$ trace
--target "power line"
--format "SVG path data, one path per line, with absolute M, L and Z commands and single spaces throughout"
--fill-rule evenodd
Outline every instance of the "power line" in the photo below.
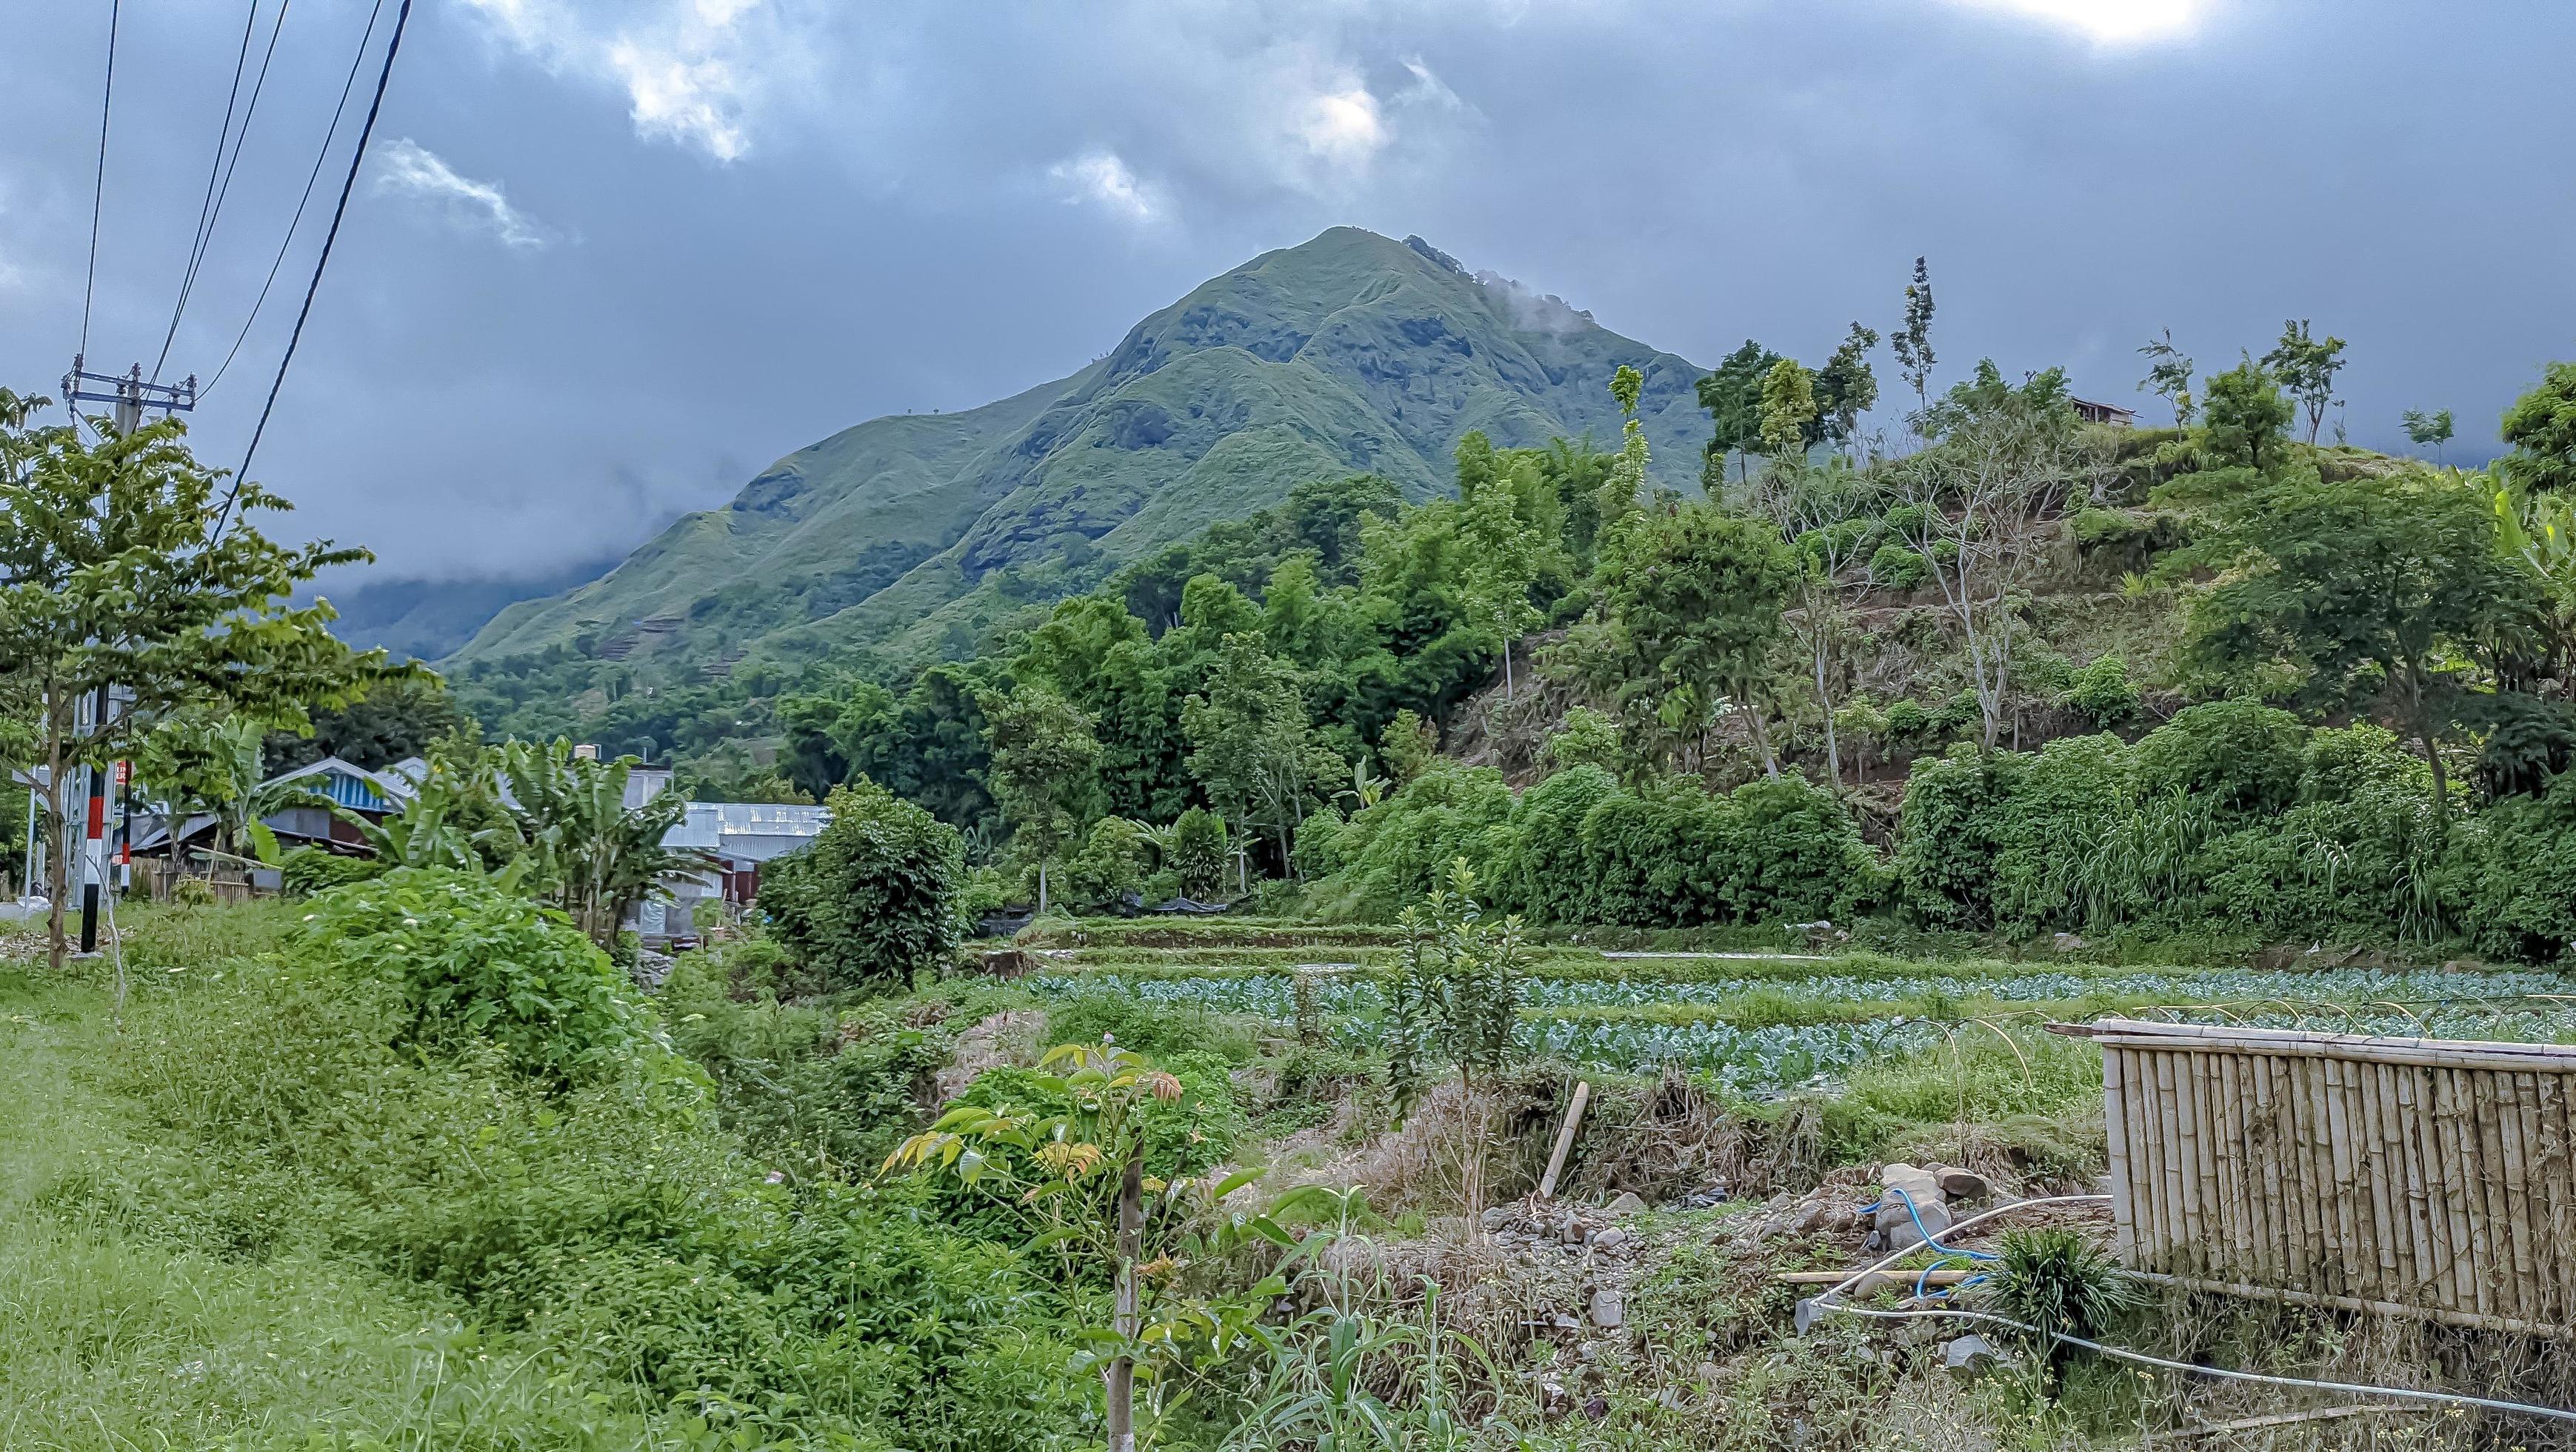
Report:
M 210 172 L 208 193 L 172 317 L 152 375 L 155 381 L 166 362 L 212 239 L 257 108 L 291 0 L 281 0 L 260 67 L 236 132 L 231 125 L 233 101 L 238 95 L 238 84 L 254 29 L 260 0 L 251 0 L 223 128 L 219 133 L 214 167 L 220 171 L 220 187 L 214 170 Z M 224 154 L 229 141 L 230 159 Z
M 360 133 L 307 292 L 245 456 L 213 532 L 220 535 L 242 487 L 294 355 L 324 273 L 377 120 L 414 0 L 402 0 L 369 108 Z
M 100 133 L 94 188 L 92 227 L 85 284 L 80 353 L 85 355 L 94 293 L 95 270 L 103 193 L 103 178 L 118 23 L 121 12 L 121 0 L 112 0 Z
M 290 222 L 253 305 L 227 354 L 199 395 L 210 392 L 239 353 L 280 272 L 342 120 L 381 11 L 383 0 L 376 0 L 344 81 L 344 86 Z

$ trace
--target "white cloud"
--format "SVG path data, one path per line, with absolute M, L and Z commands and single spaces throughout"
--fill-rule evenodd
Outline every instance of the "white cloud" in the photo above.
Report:
M 542 248 L 557 240 L 557 235 L 509 203 L 499 183 L 474 180 L 457 173 L 445 160 L 408 138 L 396 138 L 380 151 L 374 189 L 380 193 L 418 197 L 439 206 L 449 217 L 475 229 L 488 231 L 504 244 L 516 248 Z
M 2197 31 L 2204 16 L 2205 0 L 1952 0 L 1978 9 L 2007 12 L 2063 27 L 2100 44 L 2111 45 L 2186 38 Z
M 1362 85 L 1352 84 L 1349 88 L 1306 98 L 1292 126 L 1311 154 L 1335 166 L 1354 167 L 1363 165 L 1392 139 L 1376 97 Z
M 735 161 L 749 149 L 749 141 L 739 117 L 740 82 L 726 62 L 714 59 L 691 59 L 622 40 L 609 48 L 608 63 L 628 92 L 631 118 L 640 134 L 691 144 L 721 162 Z
M 1395 97 L 1397 106 L 1424 105 L 1452 111 L 1464 109 L 1464 104 L 1459 96 L 1418 57 L 1410 57 L 1403 62 L 1405 69 L 1415 80 Z
M 820 48 L 806 18 L 788 16 L 775 0 L 627 0 L 612 6 L 583 5 L 574 0 L 460 0 L 497 39 L 555 74 L 566 74 L 623 92 L 638 136 L 677 143 L 724 163 L 746 155 L 775 90 L 802 83 L 814 69 Z
M 1090 202 L 1139 222 L 1154 220 L 1165 208 L 1157 190 L 1140 180 L 1123 159 L 1111 151 L 1095 151 L 1059 161 L 1048 172 L 1064 191 L 1067 202 Z

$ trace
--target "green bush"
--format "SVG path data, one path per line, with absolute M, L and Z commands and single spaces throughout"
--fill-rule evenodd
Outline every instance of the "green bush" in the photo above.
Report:
M 1595 920 L 1597 891 L 1593 867 L 1581 836 L 1584 821 L 1594 808 L 1620 791 L 1617 783 L 1605 766 L 1588 762 L 1570 765 L 1523 792 L 1511 808 L 1507 850 L 1492 869 L 1493 893 L 1500 904 L 1535 921 L 1572 923 Z
M 1096 822 L 1082 848 L 1064 868 L 1063 891 L 1068 904 L 1078 912 L 1101 912 L 1114 909 L 1125 895 L 1140 891 L 1148 871 L 1154 847 L 1145 829 L 1124 818 L 1112 816 Z
M 1919 552 L 1903 544 L 1891 541 L 1880 546 L 1870 557 L 1867 568 L 1871 582 L 1880 588 L 1902 592 L 1916 589 L 1929 577 L 1930 565 Z
M 2137 716 L 2141 702 L 2140 690 L 2131 678 L 2126 658 L 2117 654 L 2106 654 L 2074 670 L 2059 696 L 2060 703 L 2090 720 L 2097 728 L 2106 730 L 2126 723 Z
M 1559 771 L 1586 765 L 1615 770 L 1623 757 L 1616 723 L 1608 716 L 1591 708 L 1577 706 L 1567 712 L 1558 731 L 1549 737 L 1543 749 L 1543 756 L 1548 765 Z
M 521 1070 L 568 1083 L 620 1078 L 639 1069 L 668 1077 L 672 1066 L 651 1011 L 629 979 L 559 911 L 543 908 L 485 875 L 443 869 L 399 868 L 376 880 L 336 888 L 314 899 L 293 950 L 307 969 L 345 980 L 379 980 L 400 991 L 404 1013 L 395 1039 L 455 1053 L 488 1039 Z
M 2576 946 L 2576 771 L 2558 776 L 2540 797 L 2516 796 L 2495 803 L 2454 848 L 2453 874 L 2467 885 L 2464 896 L 2472 929 L 2481 949 L 2493 955 L 2538 962 L 2561 960 Z
M 1991 920 L 2000 925 L 2027 929 L 2077 921 L 2075 875 L 2088 866 L 2072 845 L 2101 835 L 2104 825 L 2126 814 L 2130 801 L 2129 747 L 2110 735 L 2053 740 L 2034 756 L 2014 756 L 2006 774 L 2007 793 L 1985 820 L 1994 851 L 1989 896 Z
M 864 780 L 834 790 L 829 801 L 832 821 L 810 844 L 764 867 L 759 902 L 777 942 L 833 990 L 880 984 L 900 984 L 944 964 L 963 938 L 957 906 L 965 875 L 962 844 L 956 831 L 919 807 Z
M 2293 714 L 2249 700 L 2231 699 L 2190 706 L 2137 743 L 2134 760 L 2139 792 L 2145 798 L 2176 791 L 2206 801 L 2221 811 L 2267 814 L 2286 810 L 2298 797 L 2309 730 Z
M 1328 807 L 1308 815 L 1296 828 L 1290 862 L 1298 875 L 1309 880 L 1328 876 L 1346 864 L 1343 847 L 1348 821 L 1336 810 Z
M 384 872 L 386 866 L 376 858 L 346 856 L 311 847 L 301 847 L 284 855 L 281 864 L 282 887 L 292 896 L 308 896 L 351 883 L 373 879 Z
M 1907 907 L 1926 922 L 1946 927 L 1977 927 L 1992 923 L 1996 856 L 1999 852 L 2003 809 L 2028 759 L 2013 754 L 1982 752 L 1962 744 L 1943 759 L 1916 761 L 1909 777 L 1901 808 L 1895 869 Z
M 1465 857 L 1480 874 L 1485 873 L 1504 840 L 1514 797 L 1500 772 L 1488 767 L 1468 767 L 1444 759 L 1374 806 L 1357 813 L 1337 837 L 1337 850 L 1345 866 L 1335 875 L 1334 894 L 1347 912 L 1374 919 L 1389 919 L 1428 891 L 1455 858 Z

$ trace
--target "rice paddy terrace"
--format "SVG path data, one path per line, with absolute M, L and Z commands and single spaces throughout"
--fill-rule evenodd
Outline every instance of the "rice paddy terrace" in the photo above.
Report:
M 1906 959 L 1870 952 L 1611 950 L 1564 940 L 1533 944 L 1525 972 L 1517 1037 L 1521 1052 L 1615 1073 L 1656 1073 L 1669 1066 L 1708 1076 L 1734 1092 L 1756 1096 L 1801 1088 L 1877 1057 L 1920 1054 L 1959 1040 L 2026 1039 L 2044 1023 L 2115 1015 L 2390 1035 L 2532 1041 L 2576 1041 L 2576 973 L 2535 968 L 2161 967 L 2076 960 Z M 1039 964 L 1023 985 L 1050 1002 L 1100 994 L 1262 1021 L 1356 1050 L 1377 1046 L 1400 940 L 1395 928 L 1248 920 L 1184 923 L 1110 920 L 1036 929 L 1021 940 Z

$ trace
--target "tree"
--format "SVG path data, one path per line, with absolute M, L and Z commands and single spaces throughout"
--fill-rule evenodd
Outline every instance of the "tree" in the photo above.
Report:
M 516 843 L 505 844 L 509 855 L 530 861 L 532 878 L 589 938 L 606 950 L 615 946 L 627 911 L 661 892 L 666 878 L 711 867 L 706 854 L 664 847 L 664 838 L 686 818 L 687 798 L 668 789 L 631 806 L 626 797 L 635 757 L 607 761 L 575 755 L 572 743 L 560 738 L 551 744 L 510 742 L 495 753 L 492 764 L 506 790 L 500 802 Z
M 2455 435 L 2453 413 L 2447 409 L 2430 412 L 2409 409 L 2402 414 L 2402 423 L 2410 440 L 2419 447 L 2430 446 L 2436 448 L 2437 464 L 2441 461 L 2442 447 Z
M 1634 368 L 1623 364 L 1615 371 L 1610 389 L 1623 414 L 1622 446 L 1603 488 L 1603 498 L 1599 516 L 1603 526 L 1635 510 L 1643 494 L 1650 454 L 1637 411 L 1642 388 L 1642 375 Z
M 2315 445 L 2326 409 L 2333 406 L 2334 377 L 2342 366 L 2341 356 L 2346 341 L 2330 336 L 2320 341 L 2312 336 L 2308 320 L 2285 321 L 2283 336 L 2260 361 L 2279 381 L 2282 387 L 2305 407 L 2309 425 L 2308 443 Z
M 371 560 L 367 552 L 319 542 L 291 548 L 270 542 L 253 521 L 290 507 L 253 481 L 237 481 L 228 518 L 218 492 L 226 475 L 200 466 L 184 443 L 185 427 L 170 419 L 85 444 L 75 425 L 30 426 L 29 419 L 42 402 L 0 393 L 0 674 L 32 719 L 22 747 L 44 771 L 46 816 L 59 832 L 78 817 L 71 800 L 80 769 L 131 758 L 142 736 L 161 721 L 190 707 L 290 729 L 307 725 L 309 706 L 346 703 L 362 684 L 387 672 L 382 651 L 357 656 L 330 635 L 328 604 L 294 607 L 291 596 L 323 569 Z M 58 970 L 64 960 L 68 853 L 49 853 L 49 959 Z M 79 712 L 109 698 L 115 698 L 94 731 L 78 730 Z
M 2331 482 L 2301 476 L 2225 506 L 2206 563 L 2226 569 L 2215 586 L 2194 604 L 2183 647 L 2185 661 L 2224 675 L 2263 682 L 2314 710 L 2333 712 L 2379 701 L 2416 742 L 2431 772 L 2437 808 L 2447 801 L 2447 776 L 2437 745 L 2458 722 L 2468 659 L 2530 618 L 2535 607 L 2530 578 L 2498 547 L 2496 515 L 2485 492 L 2425 471 Z
M 1654 722 L 1668 737 L 1697 738 L 1728 706 L 1745 712 L 1768 770 L 1777 771 L 1757 701 L 1769 682 L 1771 653 L 1781 637 L 1783 613 L 1797 582 L 1798 566 L 1770 525 L 1707 505 L 1683 505 L 1635 515 L 1606 539 L 1596 573 L 1594 615 L 1569 639 L 1566 657 L 1579 673 L 1617 700 L 1626 723 Z
M 965 874 L 963 846 L 956 829 L 865 779 L 836 789 L 829 798 L 830 822 L 812 843 L 765 865 L 758 901 L 775 939 L 832 990 L 880 984 L 902 984 L 943 964 L 962 940 L 964 925 L 957 910 Z
M 1205 691 L 1183 702 L 1183 730 L 1191 746 L 1188 768 L 1227 819 L 1246 827 L 1268 827 L 1275 835 L 1282 863 L 1289 863 L 1291 835 L 1304 818 L 1307 802 L 1345 768 L 1339 760 L 1313 743 L 1307 710 L 1292 667 L 1265 652 L 1257 635 L 1234 633 L 1224 637 Z
M 1544 618 L 1532 599 L 1532 588 L 1544 572 L 1562 572 L 1561 531 L 1549 530 L 1562 519 L 1526 519 L 1535 505 L 1552 511 L 1557 502 L 1552 490 L 1514 487 L 1516 474 L 1536 483 L 1535 468 L 1471 470 L 1469 444 L 1484 445 L 1482 434 L 1470 434 L 1460 450 L 1460 531 L 1468 547 L 1461 596 L 1470 618 L 1493 629 L 1503 658 L 1507 702 L 1513 696 L 1513 646 Z M 1638 450 L 1637 477 L 1642 480 L 1644 445 L 1634 417 L 1634 389 L 1626 396 L 1629 429 Z M 1612 497 L 1634 497 L 1635 484 L 1613 476 Z M 1276 608 L 1279 576 L 1273 576 L 1272 603 Z M 1266 631 L 1275 650 L 1281 648 L 1280 636 Z M 1622 375 L 1634 379 L 1633 370 L 1621 369 Z
M 1878 333 L 1854 321 L 1845 338 L 1815 375 L 1814 388 L 1820 413 L 1815 425 L 1822 438 L 1842 446 L 1855 435 L 1861 415 L 1876 405 L 1879 386 L 1866 356 L 1880 341 Z
M 2147 376 L 2138 385 L 2139 390 L 2151 390 L 2168 401 L 2174 409 L 2176 427 L 2189 427 L 2194 402 L 2191 391 L 2195 365 L 2192 359 L 2174 346 L 2168 326 L 2161 336 L 2136 350 L 2150 360 Z
M 2511 451 L 2497 466 L 2511 484 L 2527 492 L 2576 493 L 2576 361 L 2550 363 L 2540 384 L 2520 397 L 2501 419 L 2500 434 Z
M 1760 440 L 1773 469 L 1793 468 L 1803 462 L 1809 443 L 1809 431 L 1819 418 L 1814 375 L 1794 360 L 1784 358 L 1774 365 L 1764 379 L 1760 420 Z
M 2209 377 L 2202 435 L 2203 451 L 2220 467 L 2242 468 L 2266 479 L 2277 476 L 2285 463 L 2283 436 L 2295 418 L 2294 407 L 2267 369 L 2249 359 L 2234 369 Z
M 438 677 L 423 672 L 374 682 L 343 706 L 311 709 L 309 734 L 273 730 L 264 744 L 264 758 L 273 771 L 291 770 L 331 756 L 372 772 L 412 757 L 424 755 L 432 742 L 458 734 L 480 738 L 482 730 Z
M 1715 432 L 1703 451 L 1702 489 L 1713 501 L 1722 495 L 1724 483 L 1724 465 L 1729 454 L 1748 455 L 1760 439 L 1761 396 L 1765 378 L 1782 357 L 1749 338 L 1711 373 L 1697 381 L 1696 390 L 1700 405 L 1712 415 Z
M 149 797 L 166 807 L 170 839 L 175 847 L 191 815 L 214 818 L 217 852 L 237 858 L 252 848 L 263 859 L 276 857 L 277 843 L 261 820 L 289 808 L 323 802 L 301 780 L 267 784 L 263 758 L 263 731 L 256 721 L 215 719 L 192 710 L 169 717 L 136 745 L 135 779 Z
M 1757 501 L 1794 552 L 1798 566 L 1797 607 L 1790 625 L 1807 657 L 1809 679 L 1824 730 L 1829 780 L 1840 781 L 1839 664 L 1852 626 L 1841 575 L 1857 558 L 1869 534 L 1856 523 L 1865 511 L 1865 489 L 1846 461 L 1834 460 L 1824 470 L 1801 467 L 1767 476 Z
M 2006 383 L 1991 360 L 1984 360 L 1971 382 L 1962 384 L 1925 412 L 1925 430 L 1934 442 L 1890 474 L 1890 487 L 1902 505 L 1888 514 L 1891 527 L 1924 561 L 1961 636 L 1988 750 L 1999 744 L 2009 699 L 2009 675 L 2022 618 L 2018 599 L 2045 554 L 2047 529 L 2077 478 L 2101 462 L 2079 429 L 2061 370 L 2049 369 L 2015 387 Z
M 992 787 L 1018 850 L 1036 863 L 1039 873 L 1039 913 L 1047 911 L 1050 868 L 1098 813 L 1099 785 L 1095 773 L 1102 753 L 1089 716 L 1052 690 L 1025 684 L 1006 697 L 989 697 L 984 703 L 992 765 Z
M 1901 373 L 1918 398 L 1918 415 L 1929 408 L 1928 382 L 1936 360 L 1929 333 L 1935 306 L 1928 275 L 1927 258 L 1917 257 L 1912 278 L 1904 290 L 1905 303 L 1902 326 L 1891 336 L 1890 344 Z

